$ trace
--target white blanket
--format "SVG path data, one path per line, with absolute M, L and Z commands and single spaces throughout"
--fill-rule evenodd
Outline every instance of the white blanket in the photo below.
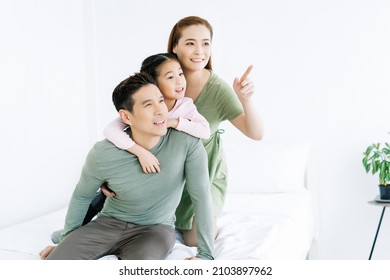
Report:
M 310 193 L 304 189 L 299 191 L 286 193 L 228 193 L 225 209 L 218 221 L 219 232 L 215 244 L 215 259 L 227 259 L 239 260 L 252 259 L 265 259 L 269 260 L 276 259 L 305 259 L 312 243 L 314 232 L 312 201 Z M 63 227 L 66 209 L 61 209 L 47 215 L 16 225 L 0 229 L 0 259 L 21 260 L 39 259 L 38 252 L 46 246 L 52 244 L 50 236 L 53 231 Z M 182 259 L 195 254 L 196 248 L 186 246 L 182 244 L 181 237 L 178 233 L 177 241 L 173 250 L 167 259 Z

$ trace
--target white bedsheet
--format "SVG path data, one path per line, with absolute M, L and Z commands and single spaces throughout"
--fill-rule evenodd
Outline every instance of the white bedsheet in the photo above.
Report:
M 237 260 L 254 259 L 280 260 L 287 259 L 305 259 L 311 246 L 314 234 L 312 199 L 309 191 L 302 189 L 301 191 L 286 193 L 269 193 L 265 194 L 253 193 L 228 193 L 224 212 L 217 222 L 220 229 L 215 244 L 215 259 L 233 259 Z M 46 246 L 51 244 L 50 235 L 53 231 L 63 227 L 66 209 L 59 210 L 24 223 L 0 229 L 0 259 L 21 260 L 39 259 L 38 252 Z M 197 248 L 191 248 L 182 244 L 181 237 L 177 234 L 177 241 L 173 250 L 167 259 L 181 259 L 195 254 Z

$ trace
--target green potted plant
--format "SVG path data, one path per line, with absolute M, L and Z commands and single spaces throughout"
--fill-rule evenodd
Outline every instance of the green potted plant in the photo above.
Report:
M 367 147 L 366 151 L 363 153 L 364 157 L 363 156 L 362 162 L 367 173 L 371 172 L 373 174 L 379 173 L 379 187 L 380 199 L 385 200 L 390 200 L 390 143 L 376 143 L 378 144 L 373 144 Z

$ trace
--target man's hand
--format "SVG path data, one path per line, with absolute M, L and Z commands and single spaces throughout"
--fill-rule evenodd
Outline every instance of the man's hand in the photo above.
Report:
M 55 248 L 57 246 L 48 246 L 45 248 L 41 251 L 40 251 L 39 255 L 42 260 L 45 260 L 49 255 Z

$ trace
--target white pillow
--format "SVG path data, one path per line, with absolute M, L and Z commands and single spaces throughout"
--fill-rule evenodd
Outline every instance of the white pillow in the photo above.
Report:
M 306 169 L 309 152 L 309 142 L 290 143 L 286 144 L 278 143 L 267 143 L 255 141 L 250 141 L 238 144 L 230 143 L 225 143 L 224 148 L 227 160 L 229 176 L 228 179 L 228 192 L 272 193 L 298 191 L 305 187 Z

